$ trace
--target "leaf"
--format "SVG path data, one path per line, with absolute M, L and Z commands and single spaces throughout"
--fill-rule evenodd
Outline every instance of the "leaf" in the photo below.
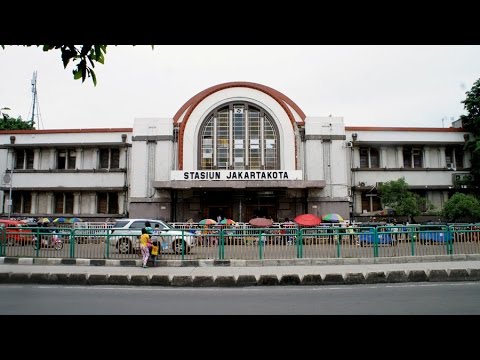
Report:
M 79 70 L 78 68 L 73 70 L 74 79 L 77 80 L 81 78 L 82 77 L 82 73 L 81 70 Z

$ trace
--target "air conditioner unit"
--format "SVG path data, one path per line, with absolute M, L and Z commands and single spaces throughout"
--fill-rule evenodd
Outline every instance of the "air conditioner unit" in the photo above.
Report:
M 363 187 L 367 185 L 366 184 L 365 182 L 359 182 L 359 186 Z
M 454 169 L 454 164 L 452 163 L 447 163 L 447 169 L 451 170 Z
M 347 141 L 346 143 L 346 147 L 350 148 L 353 147 L 353 142 L 351 141 Z

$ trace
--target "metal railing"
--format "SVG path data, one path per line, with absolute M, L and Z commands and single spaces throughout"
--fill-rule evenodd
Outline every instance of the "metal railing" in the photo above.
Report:
M 158 239 L 162 244 L 159 259 L 284 259 L 307 258 L 363 258 L 413 256 L 467 254 L 480 254 L 480 224 L 476 224 L 428 225 L 402 225 L 353 227 L 321 226 L 313 228 L 281 227 L 258 228 L 248 227 L 205 227 L 199 226 L 181 230 L 181 235 L 158 235 Z M 20 229 L 0 228 L 0 256 L 27 257 L 88 258 L 93 259 L 139 259 L 138 236 L 131 233 L 110 232 L 107 226 L 97 228 L 84 228 L 24 227 Z

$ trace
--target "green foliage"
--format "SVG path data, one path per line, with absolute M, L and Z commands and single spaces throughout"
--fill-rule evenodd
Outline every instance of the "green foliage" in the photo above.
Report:
M 26 122 L 22 120 L 21 115 L 17 118 L 10 117 L 8 114 L 2 113 L 2 117 L 0 119 L 0 130 L 25 130 L 34 129 L 34 125 L 32 122 L 28 121 Z
M 462 101 L 465 109 L 469 113 L 460 117 L 463 127 L 474 135 L 474 137 L 468 140 L 465 145 L 465 149 L 471 152 L 471 160 L 472 168 L 471 172 L 474 176 L 474 184 L 479 185 L 480 183 L 480 79 L 478 79 L 471 88 L 471 90 L 466 92 L 466 99 Z
M 92 79 L 94 86 L 96 86 L 97 82 L 96 76 L 93 69 L 96 63 L 104 64 L 105 56 L 107 48 L 107 45 L 89 45 L 43 45 L 43 49 L 44 52 L 55 50 L 60 51 L 64 68 L 66 68 L 70 62 L 75 63 L 76 61 L 75 68 L 72 70 L 74 79 L 81 79 L 83 83 L 87 77 Z M 1 45 L 4 50 L 5 45 Z M 28 47 L 33 45 L 24 45 Z M 42 46 L 42 45 L 35 45 L 38 47 Z
M 480 218 L 480 202 L 472 195 L 468 195 L 461 193 L 455 193 L 445 204 L 443 210 L 443 216 L 450 221 L 455 221 L 466 218 L 472 218 L 476 219 Z
M 72 72 L 75 80 L 82 79 L 83 83 L 87 77 L 91 77 L 95 87 L 97 83 L 96 75 L 93 69 L 96 63 L 104 64 L 106 51 L 107 51 L 107 45 L 43 45 L 43 51 L 59 50 L 61 53 L 61 58 L 65 69 L 70 62 L 78 62 Z M 0 45 L 4 49 L 6 45 Z M 28 47 L 33 45 L 24 45 Z M 153 50 L 154 46 L 155 45 L 151 45 Z M 37 45 L 35 46 L 39 47 L 42 45 Z
M 399 179 L 386 182 L 379 186 L 378 190 L 384 206 L 388 206 L 394 209 L 398 215 L 416 216 L 420 214 L 420 209 L 425 200 L 420 197 L 419 195 L 409 191 L 409 186 L 403 177 Z

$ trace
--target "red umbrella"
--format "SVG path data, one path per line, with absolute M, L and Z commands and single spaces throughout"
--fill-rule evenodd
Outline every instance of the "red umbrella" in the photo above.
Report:
M 273 225 L 273 220 L 265 218 L 254 218 L 249 221 L 249 224 L 256 227 L 269 227 Z
M 298 224 L 304 226 L 315 226 L 320 224 L 322 220 L 318 217 L 312 214 L 302 214 L 298 216 L 293 220 Z

